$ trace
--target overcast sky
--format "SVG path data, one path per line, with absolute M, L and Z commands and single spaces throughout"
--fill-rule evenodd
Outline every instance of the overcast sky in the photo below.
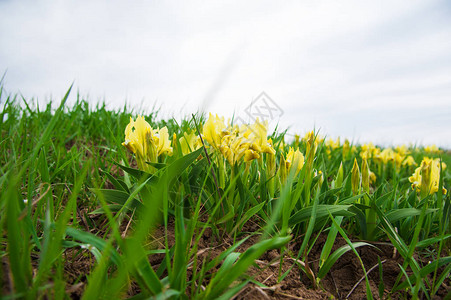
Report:
M 290 126 L 290 133 L 303 133 L 315 127 L 324 135 L 347 137 L 357 142 L 435 144 L 451 148 L 451 2 L 445 1 L 170 1 L 4 1 L 0 2 L 0 74 L 6 72 L 4 87 L 10 93 L 21 93 L 26 99 L 37 98 L 40 102 L 60 99 L 73 81 L 76 90 L 94 102 L 105 100 L 110 108 L 122 106 L 125 101 L 134 106 L 151 108 L 156 103 L 162 107 L 162 115 L 179 117 L 199 110 L 215 112 L 225 116 L 246 116 L 245 109 L 264 91 L 283 112 L 282 117 L 270 121 L 273 126 L 278 123 L 284 128 Z

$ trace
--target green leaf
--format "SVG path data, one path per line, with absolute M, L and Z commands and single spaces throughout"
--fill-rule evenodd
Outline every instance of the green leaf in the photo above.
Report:
M 345 198 L 340 200 L 339 203 L 340 205 L 349 204 L 355 204 L 357 201 L 358 200 L 362 197 L 363 197 L 364 194 L 360 194 L 358 195 L 357 195 Z
M 140 179 L 144 177 L 145 176 L 153 176 L 150 174 L 145 172 L 138 169 L 133 168 L 122 165 L 116 162 L 114 162 L 114 164 L 121 168 L 124 171 L 131 175 L 137 179 Z
M 391 191 L 381 196 L 375 200 L 376 204 L 380 207 L 381 207 L 385 206 L 385 202 L 389 201 L 393 201 L 394 193 L 394 191 Z
M 325 276 L 326 276 L 330 269 L 335 263 L 339 258 L 349 251 L 353 249 L 351 247 L 357 248 L 363 246 L 370 246 L 374 247 L 373 245 L 363 242 L 354 242 L 356 243 L 352 243 L 352 247 L 350 245 L 345 245 L 341 247 L 334 252 L 327 259 L 321 267 L 317 275 L 317 277 L 321 279 Z
M 108 206 L 112 212 L 118 212 L 124 210 L 130 211 L 134 208 L 139 208 L 143 205 L 138 199 L 134 198 L 130 198 L 131 194 L 121 190 L 103 189 L 91 189 L 96 193 L 101 193 L 105 200 L 110 204 Z M 101 207 L 93 211 L 89 212 L 89 214 L 105 214 L 105 207 Z M 137 192 L 132 195 L 136 196 Z M 127 207 L 123 206 L 127 203 Z
M 362 260 L 355 248 L 353 244 L 348 237 L 344 231 L 336 222 L 334 218 L 333 219 L 331 214 L 330 213 L 330 218 L 337 228 L 340 234 L 345 240 L 352 250 L 357 257 L 363 270 L 365 278 L 366 288 L 366 294 L 368 299 L 373 299 L 373 298 L 366 270 Z
M 319 218 L 327 217 L 329 215 L 329 211 L 333 216 L 341 216 L 350 217 L 354 215 L 349 209 L 352 205 L 332 205 L 318 204 L 317 206 L 316 217 Z M 289 226 L 292 226 L 308 220 L 311 216 L 313 207 L 308 207 L 300 210 L 292 216 L 290 217 L 289 222 Z
M 8 245 L 9 261 L 15 288 L 17 292 L 26 292 L 28 289 L 28 282 L 27 277 L 30 277 L 31 265 L 25 264 L 24 257 L 25 256 L 29 258 L 28 248 L 28 240 L 25 240 L 23 235 L 24 233 L 23 222 L 18 222 L 19 208 L 18 202 L 22 201 L 17 194 L 18 189 L 15 188 L 15 180 L 11 180 L 8 188 L 2 200 L 7 199 L 6 203 L 7 233 L 8 231 L 7 239 Z
M 157 300 L 161 300 L 172 299 L 173 297 L 177 297 L 181 295 L 181 292 L 173 289 L 169 289 L 164 291 L 163 291 L 153 297 L 152 298 L 152 299 Z
M 321 252 L 320 258 L 320 262 L 319 264 L 321 269 L 322 266 L 329 256 L 333 246 L 335 242 L 338 231 L 338 230 L 337 226 L 333 223 L 332 223 L 325 243 Z M 338 226 L 342 226 L 341 225 L 343 218 L 342 216 L 338 216 L 334 218 Z
M 232 299 L 238 292 L 244 288 L 249 281 L 247 280 L 244 281 L 244 282 L 228 289 L 228 290 L 219 297 L 218 296 L 217 300 L 225 300 Z
M 161 169 L 167 166 L 167 164 L 163 163 L 162 163 L 147 162 L 145 163 L 157 169 Z
M 439 267 L 450 264 L 451 262 L 451 256 L 446 256 L 448 257 L 443 257 L 439 259 L 437 264 L 437 260 L 434 261 L 428 264 L 422 268 L 420 269 L 419 274 L 420 278 L 426 278 L 427 275 L 433 272 L 437 266 Z M 410 281 L 411 282 L 416 282 L 416 277 L 414 273 L 413 275 L 409 276 L 407 280 L 398 285 L 394 290 L 395 291 L 404 289 L 408 287 Z
M 261 210 L 266 203 L 264 201 L 256 206 L 253 207 L 246 211 L 241 219 L 237 222 L 235 226 L 232 230 L 231 233 L 235 232 L 235 231 L 247 222 L 250 218 Z
M 100 238 L 88 232 L 82 231 L 71 227 L 67 227 L 69 228 L 66 228 L 66 233 L 69 237 L 70 236 L 76 240 L 81 241 L 83 244 L 90 245 L 102 251 L 107 247 L 107 242 Z M 114 263 L 118 266 L 120 266 L 121 262 L 119 254 L 113 249 L 110 249 L 111 253 L 111 258 Z
M 445 240 L 451 237 L 451 234 L 447 234 L 442 237 L 440 236 L 427 239 L 420 241 L 417 243 L 416 248 L 424 248 L 434 244 Z
M 400 209 L 395 209 L 390 211 L 386 213 L 386 218 L 392 223 L 406 218 L 409 217 L 417 216 L 421 214 L 422 210 L 414 208 L 398 208 Z M 426 209 L 425 213 L 428 214 L 432 213 L 437 211 L 439 209 Z
M 103 172 L 103 174 L 105 174 L 117 190 L 119 190 L 123 191 L 127 193 L 130 193 L 129 189 L 125 182 L 121 180 L 117 179 L 107 172 Z
M 93 189 L 91 190 L 97 193 L 102 193 L 103 196 L 107 202 L 114 204 L 119 204 L 124 205 L 130 196 L 130 193 L 128 193 L 122 190 L 106 189 Z
M 106 206 L 108 207 L 108 209 L 112 212 L 118 212 L 122 210 L 123 206 L 124 205 L 116 204 L 110 204 Z M 88 213 L 91 215 L 100 214 L 105 214 L 106 212 L 106 207 L 101 207 L 97 209 Z M 126 208 L 126 212 L 133 211 L 132 209 Z M 140 202 L 135 202 L 140 204 L 143 205 Z

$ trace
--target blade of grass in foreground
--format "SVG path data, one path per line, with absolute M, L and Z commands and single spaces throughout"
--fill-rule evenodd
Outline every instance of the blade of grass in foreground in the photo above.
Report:
M 233 252 L 225 260 L 223 264 L 209 284 L 206 288 L 205 292 L 200 295 L 200 299 L 216 299 L 240 276 L 248 269 L 248 267 L 254 263 L 255 259 L 259 258 L 262 254 L 271 249 L 279 248 L 285 245 L 291 239 L 291 235 L 286 237 L 276 237 L 262 241 L 252 246 L 242 254 Z
M 317 275 L 318 279 L 321 279 L 325 277 L 335 262 L 342 256 L 349 251 L 352 250 L 352 246 L 355 249 L 359 247 L 366 246 L 372 246 L 372 245 L 365 242 L 356 242 L 351 244 L 353 245 L 345 245 L 341 247 L 331 254 L 325 261 L 321 267 Z
M 55 223 L 50 218 L 50 214 L 49 209 L 47 209 L 46 216 L 43 240 L 44 240 L 42 249 L 40 255 L 38 271 L 34 279 L 32 291 L 31 294 L 35 296 L 40 286 L 47 278 L 51 277 L 50 272 L 55 261 L 61 260 L 62 256 L 60 255 L 62 242 L 55 242 L 64 240 L 64 236 L 71 213 L 76 209 L 76 200 L 91 164 L 89 160 L 88 162 L 81 171 L 78 177 L 71 195 L 61 215 Z
M 383 229 L 389 238 L 392 243 L 396 248 L 401 255 L 405 260 L 405 264 L 410 266 L 415 275 L 417 279 L 421 278 L 419 272 L 420 268 L 416 260 L 409 254 L 412 249 L 411 247 L 410 250 L 402 239 L 396 232 L 392 225 L 388 221 L 386 217 L 376 204 L 373 201 L 371 209 L 375 210 L 378 216 Z M 395 285 L 394 284 L 393 290 L 395 289 L 402 275 L 400 274 Z M 423 283 L 421 281 L 421 288 L 426 291 Z M 412 245 L 414 250 L 416 243 L 415 245 Z M 405 270 L 405 266 L 401 268 Z M 422 215 L 424 216 L 424 212 Z
M 330 213 L 330 218 L 336 227 L 337 227 L 340 234 L 345 240 L 354 253 L 357 257 L 362 267 L 363 272 L 364 272 L 366 287 L 367 299 L 373 299 L 372 293 L 369 282 L 366 270 L 362 260 L 355 248 L 354 245 L 347 236 L 343 229 L 339 226 L 331 214 Z
M 18 176 L 12 173 L 11 172 L 7 192 L 2 195 L 2 202 L 6 203 L 7 233 L 8 231 L 7 240 L 8 244 L 7 249 L 15 290 L 18 293 L 24 293 L 28 291 L 28 286 L 31 280 L 31 269 L 30 250 L 28 246 L 28 240 L 25 228 L 23 222 L 18 221 L 20 211 L 19 202 L 23 200 L 18 197 L 18 183 L 17 185 Z

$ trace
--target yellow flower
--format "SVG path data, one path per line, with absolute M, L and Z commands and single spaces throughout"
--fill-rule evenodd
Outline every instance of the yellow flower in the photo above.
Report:
M 338 137 L 335 142 L 332 138 L 329 138 L 325 143 L 326 147 L 326 153 L 330 156 L 332 151 L 340 147 L 340 138 Z
M 291 146 L 287 155 L 286 162 L 288 164 L 287 173 L 290 172 L 292 166 L 296 168 L 295 175 L 297 175 L 302 168 L 304 164 L 304 157 L 302 153 L 301 153 L 298 148 L 295 152 Z
M 417 164 L 414 159 L 411 155 L 410 155 L 405 158 L 405 159 L 402 163 L 403 166 L 416 166 Z
M 228 126 L 225 126 L 224 119 L 217 116 L 213 116 L 210 112 L 209 118 L 203 128 L 203 136 L 206 141 L 223 155 L 223 156 L 231 165 L 235 165 L 242 159 L 246 162 L 260 158 L 262 153 L 269 153 L 274 155 L 275 151 L 267 139 L 267 122 L 262 123 L 257 119 L 253 125 L 243 125 L 240 127 L 237 125 L 231 125 L 229 120 Z
M 295 168 L 295 176 L 299 173 L 302 168 L 304 164 L 304 155 L 297 149 L 295 152 L 292 147 L 290 147 L 285 160 L 285 156 L 281 153 L 279 172 L 279 176 L 281 183 L 285 183 L 286 180 L 291 171 L 292 168 Z
M 267 129 L 268 121 L 260 122 L 258 117 L 253 125 L 247 125 L 243 128 L 242 135 L 249 140 L 251 144 L 251 148 L 255 151 L 265 153 L 275 154 L 275 151 L 272 146 L 268 141 L 267 136 Z
M 377 147 L 375 147 L 372 151 L 372 156 L 373 158 L 378 156 L 381 152 L 381 149 Z
M 244 151 L 244 161 L 247 162 L 251 161 L 251 160 L 260 158 L 260 155 L 256 151 L 249 149 Z
M 401 166 L 401 165 L 405 158 L 405 156 L 397 152 L 393 154 L 393 159 L 397 168 L 399 169 Z
M 416 168 L 414 172 L 414 174 L 411 174 L 413 175 L 409 177 L 409 182 L 413 183 L 412 184 L 411 186 L 413 190 L 414 189 L 418 188 L 418 191 L 421 181 L 421 166 L 417 168 Z M 423 165 L 423 162 L 420 164 Z
M 319 134 L 315 135 L 315 133 L 312 129 L 312 131 L 306 133 L 303 139 L 304 142 L 308 144 L 310 140 L 310 144 L 313 140 L 314 142 L 315 147 L 316 147 L 325 140 L 323 139 L 325 138 L 320 137 Z
M 171 155 L 173 154 L 173 150 L 171 146 L 171 142 L 169 139 L 169 135 L 167 127 L 166 126 L 162 128 L 155 130 L 154 133 L 153 138 L 157 147 L 157 156 L 159 156 L 163 154 Z
M 135 122 L 131 117 L 130 122 L 126 127 L 125 132 L 125 141 L 121 144 L 126 147 L 136 155 L 138 166 L 141 169 L 148 171 L 152 171 L 152 168 L 145 163 L 148 162 L 157 162 L 157 157 L 163 154 L 172 155 L 171 141 L 169 139 L 168 129 L 164 127 L 160 129 L 153 130 L 150 125 L 142 116 L 138 116 Z
M 335 140 L 334 140 L 331 138 L 328 139 L 325 144 L 327 144 L 325 145 L 333 150 L 339 147 L 340 147 L 340 139 L 339 137 Z
M 179 139 L 180 147 L 181 145 L 181 150 L 183 155 L 186 155 L 200 148 L 202 145 L 201 141 L 198 135 L 196 135 L 193 130 L 190 134 L 184 132 L 184 136 L 183 136 Z
M 276 172 L 276 169 L 275 154 L 269 154 L 266 158 L 266 162 L 267 178 L 270 178 L 274 176 Z M 272 145 L 273 143 L 271 139 L 269 139 L 268 142 Z
M 383 162 L 385 164 L 386 164 L 390 161 L 393 161 L 394 159 L 394 152 L 391 148 L 387 148 L 383 150 L 381 150 L 383 151 L 376 155 L 376 159 Z
M 397 146 L 395 149 L 397 153 L 398 153 L 402 156 L 405 156 L 410 153 L 410 152 L 407 146 L 405 145 L 400 145 L 402 146 Z
M 226 127 L 224 123 L 224 118 L 220 118 L 216 115 L 217 116 L 213 116 L 210 112 L 208 120 L 206 122 L 203 127 L 203 138 L 212 146 L 216 149 L 218 149 L 221 144 L 221 138 L 227 134 L 226 129 Z
M 371 184 L 376 182 L 377 177 L 376 176 L 374 172 L 370 171 L 370 182 Z
M 219 146 L 219 150 L 231 165 L 236 165 L 234 164 L 238 163 L 243 157 L 245 162 L 247 162 L 260 157 L 259 153 L 250 148 L 250 142 L 242 136 L 238 136 L 230 134 L 223 137 Z
M 144 142 L 147 140 L 147 136 L 151 134 L 151 129 L 150 124 L 145 121 L 143 117 L 138 116 L 135 122 L 130 116 L 130 123 L 126 126 L 125 133 L 125 141 L 121 144 L 137 155 L 143 158 L 145 155 L 147 145 L 148 144 Z
M 417 189 L 415 190 L 420 191 L 423 196 L 428 193 L 431 194 L 438 192 L 440 176 L 440 159 L 431 159 L 424 156 L 423 160 L 418 168 L 416 168 L 414 174 L 408 179 L 412 184 L 412 189 Z M 446 194 L 447 190 L 445 188 L 443 188 L 441 193 Z M 446 164 L 442 163 L 442 169 L 446 169 Z

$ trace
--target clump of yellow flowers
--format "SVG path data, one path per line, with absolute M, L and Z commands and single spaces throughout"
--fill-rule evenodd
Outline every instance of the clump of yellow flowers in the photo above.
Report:
M 130 116 L 130 123 L 126 126 L 125 133 L 125 141 L 121 144 L 124 146 L 136 155 L 137 164 L 139 169 L 149 172 L 153 172 L 154 168 L 146 162 L 151 162 L 155 163 L 158 162 L 158 157 L 164 154 L 168 155 L 172 155 L 173 151 L 171 144 L 167 127 L 153 129 L 150 125 L 142 116 L 138 116 L 135 122 Z
M 440 154 L 442 151 L 434 144 L 432 145 L 431 145 L 424 147 L 424 151 L 427 153 L 432 154 Z
M 331 138 L 328 139 L 325 143 L 326 148 L 326 152 L 330 158 L 332 151 L 340 147 L 340 139 L 339 137 L 335 140 L 334 140 Z
M 250 125 L 234 126 L 230 124 L 226 126 L 223 119 L 210 113 L 209 118 L 203 126 L 203 137 L 216 151 L 220 152 L 229 163 L 231 166 L 238 164 L 243 161 L 245 162 L 249 162 L 255 159 L 260 159 L 262 153 L 268 153 L 274 155 L 275 151 L 267 137 L 267 122 L 261 122 L 257 119 L 254 124 Z
M 295 135 L 294 147 L 289 147 L 282 139 L 277 145 L 280 153 L 279 160 L 276 159 L 276 153 L 272 140 L 268 138 L 268 122 L 257 119 L 253 124 L 246 124 L 238 125 L 224 122 L 224 118 L 210 113 L 209 117 L 202 127 L 200 136 L 193 130 L 186 132 L 178 139 L 174 132 L 173 138 L 174 146 L 179 146 L 176 152 L 186 155 L 202 147 L 202 137 L 205 145 L 214 156 L 214 161 L 219 169 L 220 185 L 224 189 L 226 173 L 226 162 L 231 166 L 231 179 L 235 176 L 234 172 L 239 170 L 240 164 L 245 163 L 245 175 L 251 165 L 251 161 L 256 160 L 259 167 L 263 167 L 269 187 L 270 195 L 274 195 L 276 186 L 284 185 L 291 171 L 297 176 L 305 164 L 306 174 L 313 172 L 313 162 L 317 149 L 320 145 L 324 146 L 326 153 L 329 158 L 333 152 L 342 151 L 343 161 L 354 156 L 354 163 L 352 171 L 353 194 L 360 193 L 360 186 L 368 193 L 370 183 L 375 181 L 375 175 L 370 169 L 370 164 L 377 167 L 380 175 L 387 165 L 392 165 L 398 174 L 403 168 L 407 171 L 417 165 L 415 160 L 410 154 L 412 149 L 403 145 L 395 148 L 389 148 L 382 149 L 370 143 L 360 146 L 360 156 L 362 160 L 361 171 L 355 158 L 356 147 L 347 140 L 341 145 L 339 137 L 335 140 L 318 137 L 313 131 L 309 132 L 301 140 L 299 135 Z M 125 141 L 121 144 L 135 154 L 138 168 L 147 172 L 152 173 L 157 170 L 150 164 L 161 162 L 165 155 L 172 156 L 173 150 L 167 127 L 153 129 L 147 121 L 139 114 L 135 121 L 132 117 L 125 130 Z M 409 178 L 413 189 L 420 192 L 422 196 L 435 193 L 439 191 L 440 168 L 446 169 L 445 163 L 440 164 L 440 160 L 424 157 L 420 165 Z M 434 145 L 424 148 L 425 152 L 432 153 L 440 153 L 439 149 Z M 299 150 L 300 142 L 305 146 L 306 156 Z M 341 180 L 337 180 L 336 184 L 341 186 Z M 448 192 L 443 187 L 442 194 Z
M 426 194 L 433 194 L 437 192 L 439 188 L 440 172 L 440 158 L 432 159 L 425 156 L 422 161 L 420 166 L 416 169 L 414 173 L 409 179 L 412 184 L 412 189 L 416 189 L 419 193 L 420 191 L 423 198 Z M 442 162 L 441 167 L 443 171 L 446 167 L 446 164 Z M 444 188 L 442 188 L 442 193 L 446 194 L 447 190 Z

